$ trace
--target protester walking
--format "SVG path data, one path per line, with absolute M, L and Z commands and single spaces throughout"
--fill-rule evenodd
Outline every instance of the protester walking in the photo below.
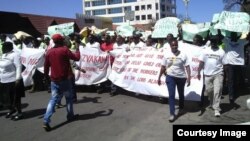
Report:
M 174 40 L 170 42 L 170 45 L 171 51 L 166 51 L 165 53 L 160 72 L 158 79 L 158 85 L 161 85 L 161 77 L 164 73 L 166 76 L 166 82 L 169 94 L 169 102 L 170 114 L 169 121 L 172 122 L 176 119 L 175 108 L 175 95 L 176 85 L 179 95 L 179 112 L 180 114 L 184 107 L 184 90 L 185 84 L 186 82 L 188 87 L 190 84 L 190 67 L 189 67 L 186 54 L 178 49 L 178 40 Z
M 51 71 L 51 76 L 50 74 L 51 82 L 51 97 L 49 102 L 47 108 L 46 112 L 44 116 L 44 123 L 43 127 L 46 131 L 50 131 L 51 129 L 50 125 L 49 125 L 51 121 L 50 119 L 55 110 L 54 108 L 55 108 L 56 103 L 60 97 L 60 93 L 61 94 L 65 95 L 67 108 L 67 120 L 70 121 L 75 119 L 76 117 L 74 114 L 73 107 L 73 103 L 71 89 L 71 83 L 70 79 L 72 76 L 70 72 L 72 72 L 70 64 L 70 59 L 77 61 L 81 58 L 80 57 L 79 47 L 76 48 L 76 52 L 72 53 L 68 48 L 69 47 L 64 46 L 64 38 L 62 35 L 58 34 L 53 34 L 52 39 L 55 44 L 55 46 L 49 50 L 46 54 L 45 58 L 44 69 L 45 78 L 46 80 L 49 76 L 49 68 Z
M 208 96 L 210 101 L 210 107 L 214 110 L 214 114 L 216 117 L 220 117 L 220 112 L 221 110 L 220 105 L 222 92 L 223 84 L 223 65 L 222 61 L 225 54 L 224 50 L 218 47 L 219 40 L 219 36 L 213 36 L 210 38 L 211 46 L 212 47 L 208 47 L 204 50 L 199 58 L 200 62 L 199 64 L 198 75 L 198 79 L 202 78 L 201 77 L 200 73 L 202 69 L 204 69 L 205 85 L 205 92 L 204 94 Z

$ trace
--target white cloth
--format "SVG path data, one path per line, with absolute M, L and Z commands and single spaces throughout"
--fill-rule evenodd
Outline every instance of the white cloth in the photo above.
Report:
M 15 82 L 17 80 L 21 79 L 21 73 L 22 67 L 21 63 L 20 54 L 16 52 L 12 51 L 11 52 L 3 54 L 0 60 L 0 82 L 2 83 L 6 83 Z
M 124 49 L 125 50 L 129 48 L 129 45 L 127 44 L 123 44 L 119 45 L 116 43 L 114 43 L 113 48 L 114 49 Z
M 130 44 L 130 49 L 139 48 L 145 47 L 146 46 L 144 42 L 140 41 L 140 42 L 136 44 L 133 42 Z
M 186 75 L 185 66 L 188 66 L 187 62 L 187 57 L 185 53 L 181 51 L 180 50 L 180 54 L 178 56 L 174 55 L 171 51 L 165 51 L 164 53 L 164 57 L 162 63 L 163 66 L 166 66 L 166 70 L 168 75 L 179 78 L 186 78 Z
M 232 42 L 229 38 L 224 38 L 223 41 L 225 45 L 225 56 L 223 60 L 223 64 L 239 65 L 243 65 L 245 64 L 244 55 L 244 46 L 247 42 L 246 40 L 240 39 L 236 42 Z
M 223 65 L 222 61 L 225 54 L 224 50 L 223 50 L 220 48 L 216 49 L 218 50 L 214 50 L 210 47 L 206 47 L 208 48 L 205 48 L 199 57 L 199 60 L 203 62 L 204 62 L 204 73 L 205 75 L 209 75 L 209 76 L 218 74 L 222 72 L 223 72 Z

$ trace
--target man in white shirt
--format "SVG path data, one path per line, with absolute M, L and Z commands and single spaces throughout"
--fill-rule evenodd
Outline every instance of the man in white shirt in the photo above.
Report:
M 235 98 L 237 97 L 236 93 L 237 93 L 237 84 L 239 84 L 238 86 L 242 86 L 244 84 L 243 73 L 243 65 L 245 64 L 244 55 L 244 47 L 247 42 L 248 41 L 244 39 L 240 39 L 239 40 L 240 36 L 238 36 L 236 32 L 231 32 L 231 34 L 230 38 L 225 37 L 223 40 L 223 42 L 225 45 L 225 56 L 222 63 L 226 65 L 226 72 L 227 72 L 226 76 L 228 81 L 228 85 L 229 99 L 231 104 L 234 104 Z
M 223 67 L 222 60 L 225 54 L 225 53 L 222 49 L 218 47 L 219 37 L 217 36 L 212 36 L 210 40 L 211 42 L 211 47 L 209 47 L 205 49 L 204 50 L 199 58 L 200 62 L 198 72 L 198 79 L 200 79 L 200 73 L 202 69 L 204 69 L 205 85 L 205 95 L 209 95 L 210 105 L 214 110 L 215 114 L 213 114 L 217 117 L 220 117 L 220 110 L 221 112 L 220 105 L 221 97 L 222 93 L 223 81 Z

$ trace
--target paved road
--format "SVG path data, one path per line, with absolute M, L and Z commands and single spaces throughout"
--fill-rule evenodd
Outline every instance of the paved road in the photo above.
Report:
M 136 97 L 132 94 L 127 92 L 123 94 L 112 97 L 108 93 L 100 94 L 85 92 L 78 92 L 78 103 L 74 105 L 75 110 L 80 116 L 78 120 L 68 123 L 66 122 L 66 108 L 57 109 L 55 114 L 53 115 L 51 125 L 54 129 L 50 132 L 45 132 L 42 126 L 43 121 L 42 118 L 50 96 L 46 91 L 29 94 L 28 92 L 25 98 L 23 98 L 23 105 L 24 119 L 17 121 L 12 121 L 4 117 L 4 113 L 8 112 L 4 110 L 0 111 L 0 123 L 2 131 L 0 133 L 0 140 L 3 141 L 56 141 L 106 141 L 172 141 L 172 126 L 175 124 L 236 124 L 248 122 L 250 121 L 250 112 L 246 107 L 246 99 L 250 97 L 249 94 L 242 94 L 236 101 L 239 107 L 235 108 L 231 107 L 228 103 L 228 97 L 225 95 L 221 105 L 223 112 L 221 117 L 219 118 L 214 117 L 213 112 L 209 108 L 201 115 L 198 102 L 185 102 L 185 109 L 186 113 L 180 117 L 173 123 L 168 122 L 169 113 L 168 104 L 163 104 L 159 102 L 158 98 L 150 98 L 143 96 Z

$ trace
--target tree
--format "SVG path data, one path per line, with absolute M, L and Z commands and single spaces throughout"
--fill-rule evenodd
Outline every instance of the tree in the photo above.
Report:
M 224 5 L 225 3 L 224 9 L 228 11 L 235 11 L 248 12 L 246 13 L 250 14 L 250 0 L 223 0 Z

